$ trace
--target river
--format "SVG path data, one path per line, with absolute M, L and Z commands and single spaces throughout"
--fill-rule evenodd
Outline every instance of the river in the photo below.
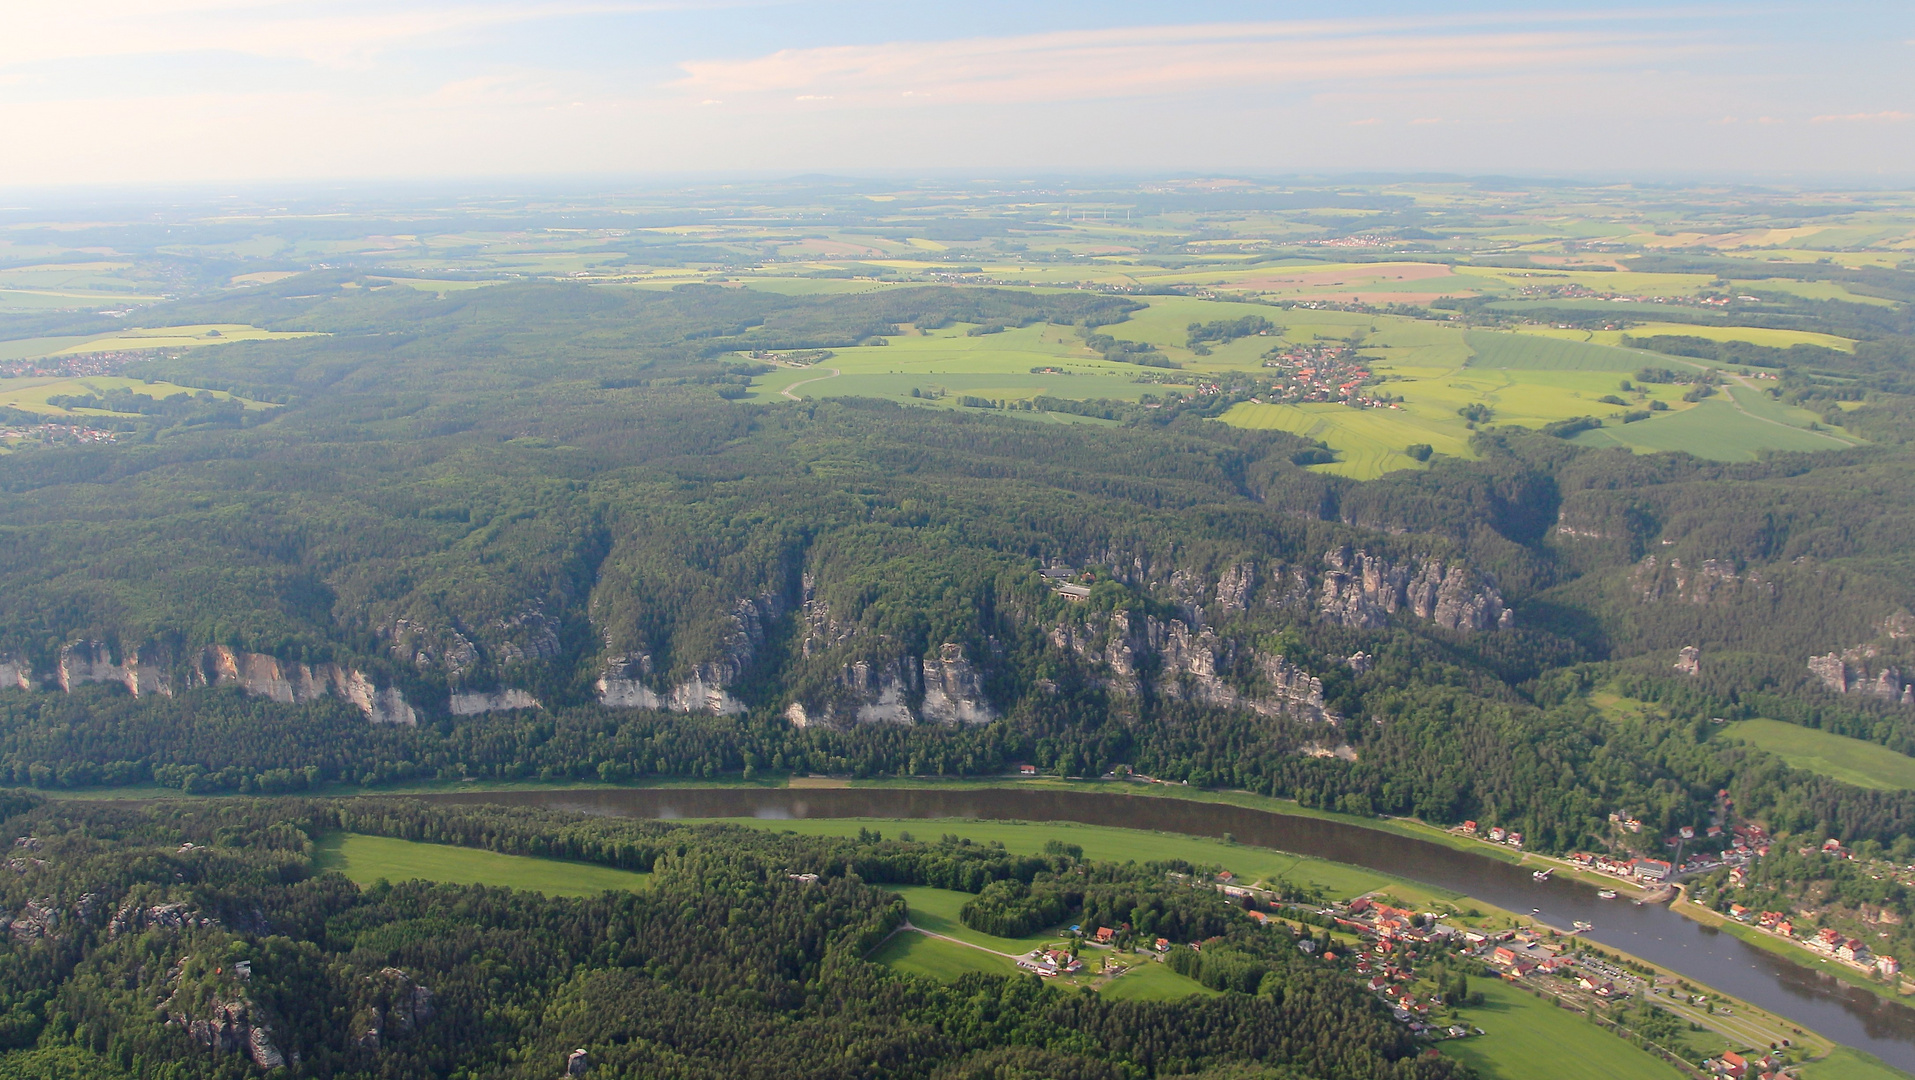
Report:
M 1578 919 L 1595 924 L 1589 938 L 1663 965 L 1685 977 L 1747 1000 L 1842 1043 L 1867 1051 L 1901 1069 L 1915 1073 L 1915 1011 L 1683 917 L 1663 906 L 1599 899 L 1594 888 L 1565 878 L 1536 883 L 1529 869 L 1433 843 L 1345 823 L 1220 804 L 1154 796 L 1044 789 L 856 789 L 654 788 L 477 792 L 419 796 L 436 801 L 534 806 L 606 816 L 653 818 L 941 818 L 1073 822 L 1212 837 L 1233 836 L 1237 841 L 1356 865 L 1461 893 L 1519 913 L 1539 908 L 1541 920 L 1565 928 Z

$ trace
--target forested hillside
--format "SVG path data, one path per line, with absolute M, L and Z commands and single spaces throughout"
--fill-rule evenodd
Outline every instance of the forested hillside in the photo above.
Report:
M 1121 330 L 1138 303 L 1109 293 L 933 286 L 797 297 L 707 283 L 659 291 L 529 282 L 433 293 L 342 270 L 178 302 L 178 320 L 317 334 L 145 358 L 128 375 L 237 395 L 255 406 L 142 415 L 112 444 L 43 447 L 0 456 L 0 676 L 0 779 L 47 788 L 155 782 L 192 791 L 291 792 L 322 784 L 471 777 L 606 780 L 798 771 L 914 775 L 995 775 L 1022 761 L 1068 776 L 1115 769 L 1286 796 L 1347 811 L 1500 820 L 1550 850 L 1616 840 L 1607 815 L 1621 811 L 1667 827 L 1707 824 L 1718 789 L 1784 828 L 1890 840 L 1915 818 L 1915 794 L 1852 789 L 1714 739 L 1711 719 L 1765 715 L 1915 750 L 1907 453 L 1895 441 L 1737 464 L 1579 447 L 1545 433 L 1486 424 L 1465 456 L 1362 483 L 1309 470 L 1315 444 L 1287 433 L 1229 428 L 1197 397 L 1128 408 L 1118 420 L 1060 423 L 870 401 L 736 401 L 768 366 L 953 323 Z M 1593 701 L 1597 691 L 1658 703 L 1651 720 L 1619 725 Z M 1881 424 L 1908 399 L 1847 374 Z M 1827 377 L 1801 374 L 1808 401 Z
M 548 1080 L 575 1058 L 596 1073 L 666 1077 L 1140 1077 L 1190 1075 L 1215 1067 L 1239 1077 L 1311 1076 L 1332 1080 L 1440 1080 L 1462 1073 L 1452 1061 L 1422 1055 L 1374 998 L 1298 952 L 1289 932 L 1256 925 L 1212 890 L 1170 885 L 1167 872 L 1191 867 L 1086 865 L 1067 854 L 1033 859 L 978 845 L 802 838 L 734 827 L 611 822 L 495 809 L 436 810 L 401 802 L 240 802 L 123 807 L 97 803 L 41 804 L 13 797 L 0 810 L 20 856 L 0 884 L 13 931 L 0 944 L 0 1075 L 98 1077 L 492 1077 Z M 1094 994 L 1043 987 L 1035 976 L 965 976 L 948 985 L 895 973 L 863 958 L 904 920 L 904 903 L 882 885 L 929 884 L 979 891 L 991 883 L 1091 876 L 1093 894 L 1165 893 L 1183 927 L 1212 939 L 1249 976 L 1246 990 L 1168 1003 L 1108 1002 Z M 314 840 L 339 829 L 649 870 L 651 881 L 641 890 L 568 900 L 496 887 L 379 882 L 365 889 L 314 866 Z

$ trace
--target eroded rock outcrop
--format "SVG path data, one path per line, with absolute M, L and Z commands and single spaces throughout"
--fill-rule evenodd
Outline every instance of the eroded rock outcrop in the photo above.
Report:
M 203 648 L 188 674 L 192 685 L 236 685 L 249 693 L 286 703 L 304 703 L 329 694 L 355 705 L 371 722 L 415 725 L 419 717 L 397 687 L 380 688 L 363 672 L 334 663 L 311 665 L 282 661 L 270 655 L 237 651 L 221 644 Z
M 1700 649 L 1695 646 L 1685 646 L 1679 651 L 1677 659 L 1672 666 L 1674 670 L 1682 674 L 1694 676 L 1700 672 Z
M 455 692 L 450 695 L 448 707 L 452 715 L 465 716 L 481 714 L 487 712 L 539 708 L 542 704 L 527 691 L 514 688 L 506 688 L 489 693 L 469 691 Z
M 1776 584 L 1758 570 L 1737 571 L 1734 564 L 1726 560 L 1706 559 L 1686 565 L 1680 557 L 1649 555 L 1640 561 L 1630 575 L 1631 592 L 1643 603 L 1671 601 L 1701 604 L 1729 601 L 1747 595 L 1774 597 Z
M 943 643 L 935 659 L 927 656 L 922 664 L 923 699 L 922 712 L 925 719 L 948 724 L 988 723 L 998 717 L 985 696 L 981 675 L 968 659 L 961 644 Z
M 136 697 L 148 694 L 172 695 L 168 670 L 152 657 L 143 657 L 137 652 L 116 662 L 107 644 L 97 640 L 81 640 L 65 644 L 60 651 L 55 677 L 61 689 L 66 692 L 79 684 L 113 682 L 122 684 Z
M 1100 679 L 1111 692 L 1126 696 L 1152 695 L 1272 716 L 1285 715 L 1302 719 L 1336 721 L 1323 701 L 1321 681 L 1284 657 L 1243 646 L 1206 628 L 1194 629 L 1179 619 L 1163 620 L 1116 611 L 1106 618 L 1052 628 L 1051 643 L 1101 668 Z
M 393 1037 L 411 1034 L 435 1014 L 433 990 L 417 983 L 401 968 L 387 967 L 365 978 L 366 1003 L 355 1014 L 353 1028 L 357 1033 L 356 1040 L 361 1047 L 376 1050 Z
M 680 713 L 707 712 L 723 715 L 745 713 L 745 706 L 728 689 L 737 683 L 765 643 L 768 626 L 784 612 L 785 604 L 776 594 L 765 593 L 755 598 L 742 598 L 735 603 L 718 654 L 694 665 L 684 678 L 663 689 L 654 684 L 652 656 L 635 652 L 609 657 L 595 685 L 600 703 L 609 707 L 662 709 Z
M 1377 628 L 1384 625 L 1400 610 L 1450 630 L 1481 631 L 1512 625 L 1514 617 L 1491 582 L 1462 565 L 1420 557 L 1400 564 L 1347 547 L 1327 552 L 1317 608 L 1323 617 L 1353 628 Z
M 1906 612 L 1898 612 L 1885 618 L 1879 627 L 1881 634 L 1875 641 L 1807 659 L 1807 668 L 1832 692 L 1862 694 L 1906 705 L 1915 705 L 1915 657 L 1905 642 L 1915 635 L 1915 619 Z
M 10 654 L 0 654 L 0 689 L 16 688 L 23 689 L 31 689 L 37 682 L 30 660 Z

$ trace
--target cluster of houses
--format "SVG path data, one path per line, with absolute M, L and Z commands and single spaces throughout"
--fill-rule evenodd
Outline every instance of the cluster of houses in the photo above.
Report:
M 1063 950 L 1052 948 L 1040 948 L 1016 959 L 1018 966 L 1044 977 L 1053 977 L 1063 974 L 1077 974 L 1085 969 L 1080 959 Z
M 1784 1071 L 1786 1064 L 1778 1054 L 1774 1053 L 1752 1060 L 1733 1052 L 1726 1052 L 1720 1057 L 1708 1060 L 1706 1064 L 1711 1073 L 1729 1080 L 1786 1080 L 1791 1074 Z
M 1587 852 L 1573 852 L 1568 857 L 1569 861 L 1581 868 L 1633 881 L 1657 883 L 1666 882 L 1676 871 L 1675 865 L 1665 860 L 1640 857 L 1623 859 Z
M 1263 367 L 1279 370 L 1280 376 L 1267 395 L 1269 403 L 1334 402 L 1362 405 L 1384 405 L 1389 404 L 1364 397 L 1360 392 L 1362 386 L 1371 379 L 1371 372 L 1362 364 L 1351 346 L 1339 343 L 1312 343 L 1290 347 L 1263 360 Z
M 38 425 L 19 427 L 0 427 L 0 439 L 17 440 L 32 440 L 49 443 L 70 444 L 108 444 L 116 442 L 121 433 L 82 425 L 44 423 Z
M 1507 830 L 1499 826 L 1493 826 L 1484 831 L 1475 820 L 1466 821 L 1456 830 L 1464 835 L 1477 837 L 1492 843 L 1501 844 L 1518 849 L 1522 849 L 1524 840 L 1523 833 Z

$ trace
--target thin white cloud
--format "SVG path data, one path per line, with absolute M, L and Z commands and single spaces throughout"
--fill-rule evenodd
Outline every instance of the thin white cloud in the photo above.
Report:
M 1811 118 L 1811 123 L 1836 123 L 1853 122 L 1857 123 L 1878 122 L 1900 122 L 1915 118 L 1915 115 L 1907 112 L 1890 110 L 1881 112 L 1819 115 Z
M 919 97 L 945 104 L 1009 104 L 1132 97 L 1317 83 L 1640 66 L 1714 48 L 1686 37 L 1585 30 L 1433 32 L 1426 26 L 1315 22 L 1141 27 L 1000 37 L 783 50 L 751 59 L 690 61 L 672 88 L 689 97 L 831 97 L 846 105 L 898 104 Z
M 297 58 L 325 64 L 355 63 L 395 45 L 441 42 L 448 35 L 554 19 L 732 5 L 702 0 L 400 0 L 383 4 L 352 0 L 323 4 L 277 0 L 94 0 L 83 3 L 21 3 L 8 13 L 6 33 L 0 35 L 0 67 L 71 60 L 218 51 L 270 58 Z

